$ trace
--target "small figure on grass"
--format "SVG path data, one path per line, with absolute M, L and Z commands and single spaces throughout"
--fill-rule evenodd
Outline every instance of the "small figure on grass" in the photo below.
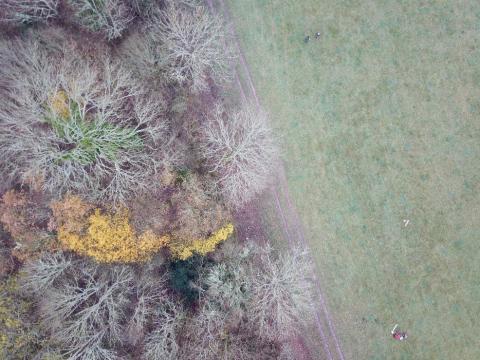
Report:
M 408 336 L 406 332 L 397 330 L 398 324 L 395 324 L 394 328 L 391 331 L 392 337 L 396 340 L 402 341 L 407 339 Z
M 317 40 L 321 37 L 321 33 L 320 32 L 316 32 L 315 35 L 315 39 Z
M 308 35 L 306 35 L 304 39 L 304 43 L 308 43 L 310 40 L 310 36 Z

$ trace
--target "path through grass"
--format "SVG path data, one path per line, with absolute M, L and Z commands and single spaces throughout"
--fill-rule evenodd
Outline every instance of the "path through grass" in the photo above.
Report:
M 479 359 L 480 351 L 475 323 L 480 313 L 479 243 L 480 230 L 480 3 L 472 1 L 404 1 L 228 0 L 262 102 L 283 140 L 290 192 L 304 222 L 347 359 Z M 388 335 L 395 321 L 410 332 L 406 343 L 394 342 Z M 313 36 L 308 44 L 303 43 L 304 33 L 322 33 L 318 42 Z

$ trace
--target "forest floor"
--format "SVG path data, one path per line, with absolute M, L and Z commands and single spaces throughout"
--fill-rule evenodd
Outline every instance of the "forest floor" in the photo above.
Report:
M 237 81 L 241 83 L 245 97 L 258 100 L 268 112 L 284 148 L 285 179 L 280 171 L 278 185 L 265 199 L 262 217 L 269 226 L 269 236 L 274 239 L 290 239 L 294 243 L 306 239 L 311 248 L 322 284 L 318 308 L 319 355 L 311 358 L 342 359 L 479 359 L 480 353 L 476 338 L 475 320 L 480 310 L 479 251 L 480 175 L 480 27 L 480 4 L 472 1 L 454 2 L 405 3 L 376 1 L 292 1 L 226 0 L 246 59 L 240 62 Z M 406 342 L 396 342 L 390 337 L 390 330 L 396 322 L 410 334 Z M 308 33 L 310 42 L 303 42 Z

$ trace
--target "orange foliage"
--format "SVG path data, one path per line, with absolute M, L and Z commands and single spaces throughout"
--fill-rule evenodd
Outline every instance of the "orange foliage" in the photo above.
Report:
M 53 213 L 53 217 L 49 224 L 49 229 L 56 230 L 61 227 L 63 231 L 75 233 L 79 233 L 83 231 L 88 217 L 93 209 L 93 205 L 83 201 L 79 196 L 73 195 L 66 195 L 62 201 L 51 202 L 50 207 Z
M 30 200 L 26 193 L 17 191 L 12 189 L 8 191 L 3 195 L 0 207 L 0 219 L 5 230 L 10 233 L 13 239 L 20 244 L 29 246 L 38 240 L 46 237 L 46 233 L 38 224 L 47 218 L 45 210 L 40 204 L 36 204 Z

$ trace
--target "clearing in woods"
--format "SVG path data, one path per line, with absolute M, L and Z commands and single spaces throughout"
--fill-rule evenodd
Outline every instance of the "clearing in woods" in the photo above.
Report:
M 480 359 L 476 321 L 480 312 L 480 252 L 478 243 L 480 235 L 480 3 L 476 1 L 408 1 L 226 0 L 254 79 L 258 95 L 282 141 L 289 191 L 303 222 L 341 345 L 347 359 Z M 397 321 L 410 336 L 406 342 L 393 341 L 389 331 Z M 304 43 L 305 35 L 310 35 L 310 42 Z

